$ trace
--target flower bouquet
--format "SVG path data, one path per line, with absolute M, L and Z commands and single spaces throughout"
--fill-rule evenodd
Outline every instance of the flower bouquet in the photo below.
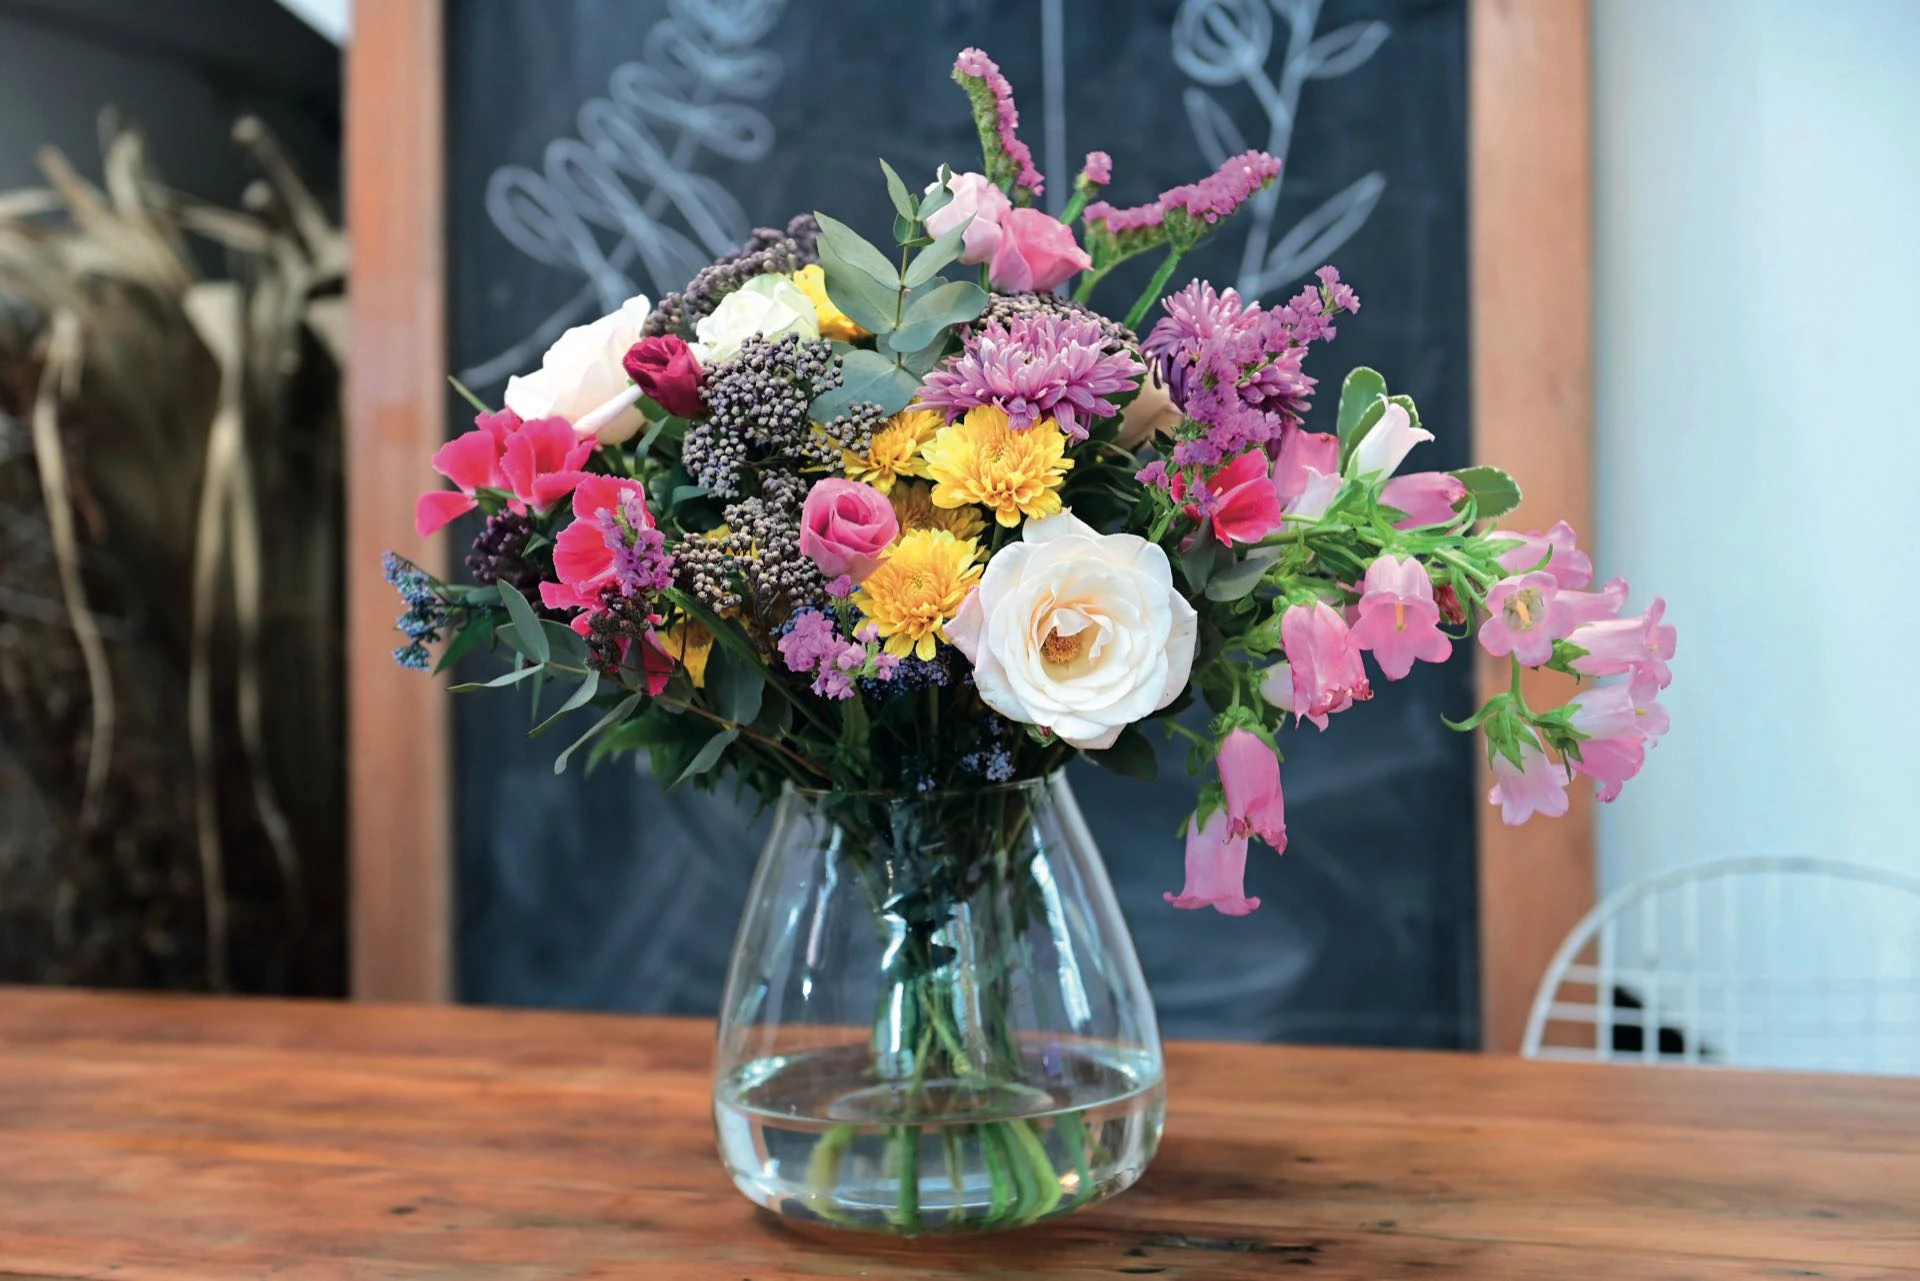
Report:
M 1666 723 L 1658 701 L 1675 639 L 1658 602 L 1628 615 L 1624 581 L 1593 588 L 1593 567 L 1564 523 L 1540 534 L 1495 529 L 1519 493 L 1499 470 L 1401 471 L 1427 432 L 1412 401 L 1365 368 L 1345 376 L 1326 432 L 1303 424 L 1317 387 L 1302 363 L 1361 304 L 1332 267 L 1278 308 L 1196 281 L 1167 294 L 1183 257 L 1279 171 L 1257 151 L 1132 209 L 1099 200 L 1112 164 L 1089 154 L 1061 217 L 1048 216 L 1005 78 L 980 50 L 965 50 L 953 67 L 978 123 L 984 164 L 915 190 L 882 163 L 895 221 L 879 243 L 820 213 L 765 231 L 653 306 L 642 300 L 566 335 L 433 463 L 454 486 L 420 498 L 421 535 L 477 511 L 468 586 L 438 581 L 394 557 L 387 571 L 405 599 L 403 664 L 444 667 L 483 646 L 511 655 L 511 668 L 475 687 L 530 686 L 550 703 L 534 734 L 567 721 L 571 740 L 555 763 L 643 752 L 666 785 L 732 783 L 778 810 L 738 936 L 722 1014 L 714 1099 L 722 1153 L 739 1188 L 764 1206 L 827 1223 L 908 1233 L 1010 1227 L 1062 1213 L 1132 1183 L 1158 1144 L 1162 1112 L 1161 1049 L 1133 950 L 1061 768 L 1076 755 L 1127 775 L 1152 776 L 1156 737 L 1186 739 L 1188 769 L 1209 776 L 1185 832 L 1185 884 L 1167 902 L 1237 916 L 1258 908 L 1242 884 L 1250 841 L 1285 851 L 1280 744 L 1398 679 L 1472 641 L 1510 661 L 1516 680 L 1456 728 L 1483 735 L 1503 820 L 1564 812 L 1575 775 L 1612 799 Z M 1150 253 L 1160 265 L 1118 320 L 1091 305 L 1116 265 Z M 1598 680 L 1562 707 L 1530 707 L 1518 675 L 1539 666 Z

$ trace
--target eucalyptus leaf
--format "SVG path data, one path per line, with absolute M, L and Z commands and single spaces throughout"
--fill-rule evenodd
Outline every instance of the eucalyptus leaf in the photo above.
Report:
M 725 751 L 739 736 L 738 728 L 727 728 L 717 732 L 704 744 L 692 760 L 670 786 L 676 786 L 705 773 L 716 765 Z
M 499 688 L 517 684 L 539 674 L 544 668 L 534 665 L 515 669 L 491 680 L 483 682 L 472 682 L 451 686 L 449 692 L 462 693 L 491 688 Z
M 953 349 L 956 341 L 951 330 L 935 336 L 935 340 L 912 352 L 902 354 L 899 358 L 902 366 L 917 378 L 921 379 Z
M 897 291 L 902 283 L 898 271 L 888 256 L 845 224 L 825 214 L 816 212 L 815 216 L 821 229 L 819 245 L 824 263 L 828 251 L 853 270 L 864 273 L 888 288 Z
M 922 194 L 918 211 L 918 217 L 922 222 L 952 202 L 953 194 L 948 184 L 952 174 L 951 167 L 943 163 L 937 169 L 935 182 Z
M 976 318 L 988 303 L 988 295 L 976 285 L 969 282 L 949 282 L 936 288 L 909 307 L 898 329 L 888 337 L 888 344 L 895 352 L 912 353 L 926 346 L 949 327 Z
M 1111 747 L 1103 750 L 1090 750 L 1081 752 L 1085 759 L 1103 768 L 1126 777 L 1144 781 L 1153 781 L 1158 775 L 1157 755 L 1152 743 L 1137 725 L 1128 725 L 1120 734 Z
M 1382 376 L 1370 368 L 1358 367 L 1351 371 L 1343 382 L 1337 417 L 1337 430 L 1342 465 L 1372 423 L 1367 421 L 1369 414 L 1374 422 L 1384 413 L 1386 384 Z
M 905 407 L 919 389 L 920 381 L 916 375 L 895 365 L 893 361 L 880 353 L 862 350 L 850 353 L 844 360 L 842 384 L 818 396 L 811 405 L 811 416 L 815 421 L 826 422 L 847 412 L 855 402 L 871 402 L 877 404 L 884 413 L 891 414 Z
M 567 714 L 586 705 L 598 691 L 601 676 L 597 670 L 589 669 L 585 678 L 567 699 L 551 714 L 529 732 L 529 737 L 539 737 Z
M 737 725 L 751 723 L 759 714 L 765 691 L 764 668 L 757 662 L 747 662 L 728 649 L 718 649 L 709 658 L 705 673 L 704 687 L 709 703 L 720 716 Z
M 554 763 L 554 773 L 558 775 L 564 773 L 567 764 L 574 752 L 608 728 L 627 718 L 645 696 L 641 693 L 634 693 L 610 710 L 583 734 L 558 755 Z
M 1227 548 L 1222 545 L 1208 531 L 1196 535 L 1193 545 L 1181 553 L 1180 559 L 1183 572 L 1192 588 L 1197 590 L 1204 589 L 1214 574 L 1224 567 L 1230 556 Z
M 1476 518 L 1490 520 L 1503 516 L 1518 506 L 1521 500 L 1521 491 L 1514 479 L 1500 468 L 1482 465 L 1458 470 L 1452 473 L 1466 486 L 1467 498 L 1473 501 Z
M 549 619 L 541 619 L 541 627 L 547 638 L 550 649 L 550 662 L 576 668 L 583 668 L 587 666 L 588 651 L 585 639 L 565 624 Z
M 827 250 L 823 241 L 820 251 L 825 277 L 825 287 L 831 301 L 855 321 L 873 333 L 884 334 L 894 327 L 898 318 L 900 286 L 882 282 L 846 262 Z
M 1279 549 L 1267 549 L 1251 553 L 1242 560 L 1216 573 L 1205 586 L 1204 593 L 1208 599 L 1219 602 L 1230 602 L 1242 599 L 1254 591 L 1281 554 Z
M 446 671 L 485 640 L 495 634 L 491 616 L 483 614 L 469 619 L 445 646 L 433 670 L 435 674 Z
M 551 656 L 550 645 L 535 613 L 522 594 L 509 583 L 502 581 L 497 584 L 503 602 L 513 622 L 516 635 L 515 647 L 536 663 L 544 664 Z
M 899 215 L 911 221 L 917 219 L 917 211 L 916 204 L 904 182 L 895 170 L 882 158 L 879 162 L 884 174 L 890 198 Z
M 904 284 L 911 289 L 927 283 L 943 269 L 958 258 L 964 247 L 963 239 L 967 224 L 963 223 L 934 240 L 916 254 L 910 263 L 904 277 Z

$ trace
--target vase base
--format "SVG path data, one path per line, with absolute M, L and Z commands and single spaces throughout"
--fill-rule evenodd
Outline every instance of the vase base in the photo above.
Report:
M 716 1090 L 715 1117 L 722 1153 L 737 1186 L 750 1200 L 786 1217 L 838 1228 L 904 1235 L 993 1231 L 1056 1217 L 1118 1192 L 1138 1179 L 1158 1145 L 1164 1117 L 1164 1091 L 1155 1057 L 1101 1043 L 1023 1045 L 1021 1070 L 1002 1083 L 963 1079 L 904 1083 L 875 1080 L 867 1046 L 837 1047 L 762 1060 L 743 1066 Z

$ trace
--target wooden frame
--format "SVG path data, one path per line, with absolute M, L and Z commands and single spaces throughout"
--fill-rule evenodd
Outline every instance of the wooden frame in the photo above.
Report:
M 424 547 L 407 522 L 415 494 L 434 481 L 424 462 L 444 438 L 445 376 L 441 0 L 388 0 L 360 6 L 348 61 L 347 180 L 354 259 L 349 476 L 349 646 L 353 992 L 367 998 L 438 1000 L 450 996 L 449 703 L 440 687 L 387 662 L 395 602 L 370 567 L 392 546 L 437 569 L 445 552 L 437 540 Z M 1592 506 L 1592 381 L 1589 39 L 1589 0 L 1468 0 L 1474 437 L 1476 453 L 1508 467 L 1524 480 L 1529 499 L 1518 518 L 1563 516 L 1590 537 Z M 1557 943 L 1594 899 L 1592 816 L 1582 795 L 1568 819 L 1510 830 L 1483 818 L 1478 845 L 1482 1042 L 1492 1050 L 1517 1049 L 1532 993 Z M 1488 665 L 1481 678 L 1504 686 L 1504 672 Z
M 1588 0 L 1469 0 L 1470 218 L 1473 440 L 1476 457 L 1507 467 L 1520 479 L 1527 499 L 1512 521 L 1519 529 L 1565 518 L 1590 542 L 1592 535 L 1592 297 L 1590 25 Z M 1509 829 L 1483 810 L 1478 846 L 1481 1021 L 1483 1048 L 1511 1053 L 1520 1046 L 1531 998 L 1558 944 L 1595 900 L 1594 830 L 1587 788 L 1575 788 L 1572 811 L 1564 818 Z M 1534 672 L 1545 679 L 1526 685 L 1531 704 L 1548 707 L 1563 699 L 1560 679 Z M 1482 696 L 1507 687 L 1508 665 L 1482 656 Z
M 355 7 L 356 28 L 347 54 L 346 183 L 352 271 L 347 464 L 347 629 L 351 990 L 356 997 L 392 1000 L 447 1000 L 451 993 L 449 704 L 442 685 L 390 662 L 397 601 L 375 571 L 383 550 L 397 549 L 436 573 L 444 569 L 444 539 L 418 539 L 410 523 L 415 497 L 438 482 L 426 461 L 445 439 L 446 387 L 442 0 L 385 0 Z

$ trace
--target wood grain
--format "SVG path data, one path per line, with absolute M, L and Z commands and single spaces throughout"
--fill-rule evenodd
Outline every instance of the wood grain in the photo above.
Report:
M 1469 15 L 1470 215 L 1473 441 L 1476 460 L 1504 467 L 1519 479 L 1526 502 L 1506 523 L 1514 529 L 1544 528 L 1558 518 L 1570 521 L 1587 547 L 1593 544 L 1591 128 L 1588 0 L 1471 0 Z M 1582 784 L 1566 817 L 1507 829 L 1494 812 L 1482 810 L 1479 840 L 1479 925 L 1483 1046 L 1510 1053 L 1520 1047 L 1532 996 L 1556 947 L 1596 899 L 1591 788 Z M 1526 697 L 1537 708 L 1563 703 L 1569 687 L 1552 673 L 1530 673 Z M 1482 654 L 1481 698 L 1507 688 L 1509 666 Z M 1478 785 L 1483 795 L 1490 782 L 1482 759 Z
M 396 549 L 437 574 L 445 571 L 443 540 L 416 537 L 411 516 L 417 494 L 441 483 L 428 462 L 446 436 L 441 16 L 439 0 L 384 0 L 359 7 L 347 59 L 346 184 L 352 256 L 347 469 L 347 643 L 351 906 L 351 985 L 355 995 L 386 1000 L 445 1000 L 450 989 L 449 895 L 449 717 L 444 686 L 392 663 L 397 599 L 377 571 L 383 551 Z
M 1371 1279 L 1424 1271 L 1477 1278 L 1686 1279 L 1911 1276 L 1920 1264 L 1920 1081 L 1569 1064 L 1401 1052 L 1182 1044 L 1171 1047 L 1168 1140 L 1139 1187 L 1060 1225 L 990 1239 L 896 1243 L 792 1230 L 734 1193 L 713 1154 L 708 1098 L 711 1027 L 704 1022 L 468 1009 L 0 991 L 0 1277 L 221 1281 L 231 1278 L 623 1278 L 776 1281 L 801 1278 L 1161 1278 L 1244 1281 L 1292 1274 Z

